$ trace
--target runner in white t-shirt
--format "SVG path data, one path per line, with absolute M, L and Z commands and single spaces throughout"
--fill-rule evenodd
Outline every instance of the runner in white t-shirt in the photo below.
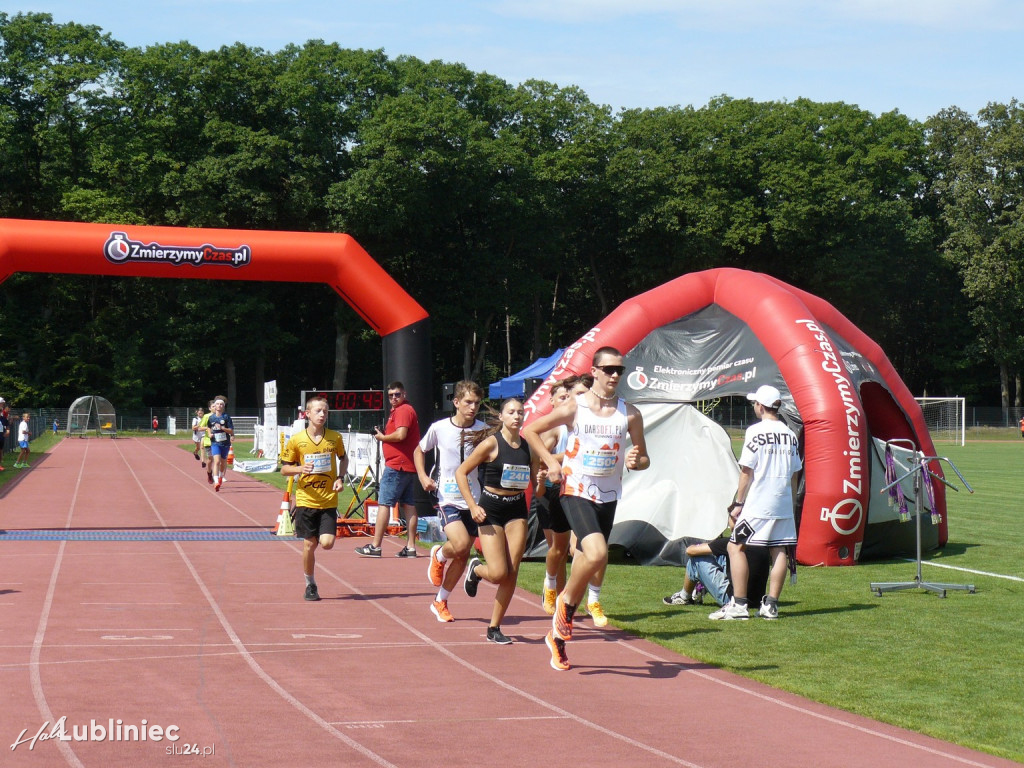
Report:
M 473 432 L 485 429 L 487 424 L 476 419 L 484 394 L 483 390 L 476 382 L 463 380 L 455 385 L 453 400 L 454 416 L 432 423 L 413 451 L 413 460 L 422 488 L 437 495 L 437 509 L 447 541 L 432 547 L 428 567 L 428 578 L 431 584 L 439 589 L 430 609 L 440 623 L 454 621 L 447 605 L 448 596 L 458 584 L 466 568 L 478 530 L 476 522 L 472 519 L 455 479 L 455 471 L 474 448 L 467 439 Z M 426 453 L 437 452 L 433 478 L 426 470 Z M 474 496 L 479 495 L 479 482 L 475 473 L 469 478 Z
M 781 393 L 773 386 L 763 385 L 748 396 L 760 421 L 747 429 L 739 462 L 741 472 L 735 501 L 728 512 L 734 524 L 728 549 L 733 596 L 731 601 L 708 617 L 714 620 L 748 619 L 749 613 L 747 603 L 747 587 L 749 572 L 745 550 L 747 545 L 760 545 L 769 547 L 772 564 L 769 581 L 769 590 L 762 600 L 758 615 L 767 619 L 776 619 L 778 615 L 777 603 L 783 587 L 787 570 L 787 548 L 797 543 L 792 485 L 794 476 L 802 467 L 797 436 L 779 419 L 778 412 L 781 405 Z

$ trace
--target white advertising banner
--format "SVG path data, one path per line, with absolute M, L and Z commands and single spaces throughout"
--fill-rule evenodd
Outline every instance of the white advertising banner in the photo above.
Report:
M 257 432 L 258 449 L 262 451 L 262 456 L 267 459 L 278 459 L 280 446 L 278 433 L 277 400 L 277 389 L 276 380 L 264 382 L 264 409 L 263 428 Z

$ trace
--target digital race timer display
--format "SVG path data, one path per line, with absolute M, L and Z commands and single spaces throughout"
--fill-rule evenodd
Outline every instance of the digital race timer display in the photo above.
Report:
M 336 411 L 380 411 L 384 409 L 384 392 L 380 390 L 366 390 L 362 391 L 346 390 L 326 391 L 319 391 L 315 393 L 326 397 L 329 410 Z M 313 393 L 307 391 L 306 396 Z

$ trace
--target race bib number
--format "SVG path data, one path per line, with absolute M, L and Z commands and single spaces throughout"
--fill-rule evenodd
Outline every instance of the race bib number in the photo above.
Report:
M 304 458 L 306 462 L 312 465 L 312 473 L 317 474 L 329 474 L 332 466 L 333 454 L 325 452 L 315 453 L 306 454 Z
M 617 451 L 610 449 L 602 449 L 585 453 L 583 457 L 583 467 L 586 474 L 596 477 L 605 477 L 613 474 L 617 465 Z
M 456 480 L 453 478 L 447 478 L 443 484 L 443 494 L 448 499 L 460 496 L 460 492 Z
M 212 432 L 212 438 L 216 443 L 226 442 L 228 439 L 228 433 L 220 431 Z
M 530 467 L 525 465 L 514 465 L 504 464 L 501 479 L 501 487 L 508 489 L 521 490 L 529 487 L 530 472 Z

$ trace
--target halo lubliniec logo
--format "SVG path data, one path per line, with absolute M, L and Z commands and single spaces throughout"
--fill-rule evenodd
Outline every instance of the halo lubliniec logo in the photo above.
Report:
M 245 244 L 235 247 L 226 247 L 207 244 L 195 246 L 165 245 L 153 242 L 149 243 L 131 239 L 123 232 L 112 232 L 104 244 L 103 251 L 107 260 L 113 263 L 168 263 L 175 266 L 187 264 L 197 267 L 207 265 L 217 265 L 238 268 L 246 266 L 251 262 L 251 248 Z
M 38 744 L 50 741 L 69 742 L 167 742 L 177 742 L 181 738 L 179 726 L 175 725 L 164 726 L 150 722 L 146 719 L 136 722 L 127 722 L 119 718 L 111 718 L 102 723 L 92 719 L 87 724 L 72 724 L 67 722 L 67 716 L 62 716 L 51 725 L 49 721 L 44 722 L 34 733 L 24 728 L 10 746 L 12 752 L 23 745 L 31 752 Z

